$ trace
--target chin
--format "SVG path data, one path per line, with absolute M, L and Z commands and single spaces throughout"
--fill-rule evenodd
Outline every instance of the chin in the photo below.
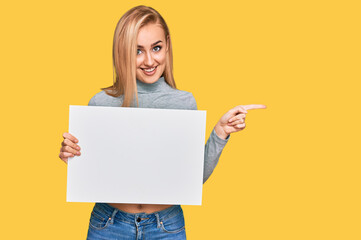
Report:
M 137 77 L 138 80 L 145 83 L 151 84 L 156 82 L 161 76 L 162 75 L 157 76 L 159 75 L 151 76 L 146 76 L 142 74 L 141 75 L 140 77 Z
M 145 78 L 143 77 L 137 80 L 141 80 L 139 81 L 150 84 L 154 83 L 160 78 L 155 77 L 149 78 L 151 77 L 145 77 Z

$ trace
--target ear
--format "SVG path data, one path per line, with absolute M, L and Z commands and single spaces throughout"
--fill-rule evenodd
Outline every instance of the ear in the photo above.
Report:
M 169 35 L 167 35 L 166 44 L 167 44 L 166 51 L 167 53 L 169 49 L 170 38 Z

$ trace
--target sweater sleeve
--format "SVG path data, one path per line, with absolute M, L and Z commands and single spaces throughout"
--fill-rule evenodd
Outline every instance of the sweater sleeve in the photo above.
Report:
M 230 137 L 230 135 L 225 139 L 223 139 L 218 136 L 213 127 L 213 129 L 207 141 L 205 146 L 204 157 L 204 164 L 203 179 L 203 183 L 205 183 L 212 173 L 216 166 L 218 162 L 223 149 L 228 141 Z M 197 110 L 197 105 L 194 97 L 192 93 L 192 95 L 190 99 L 190 109 L 193 110 Z

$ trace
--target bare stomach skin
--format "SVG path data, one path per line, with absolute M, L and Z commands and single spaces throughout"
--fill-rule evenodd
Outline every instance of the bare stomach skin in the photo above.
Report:
M 110 205 L 122 211 L 130 213 L 139 213 L 144 212 L 148 214 L 151 213 L 163 210 L 172 206 L 174 205 L 168 205 L 150 204 L 131 204 L 113 203 L 107 203 Z

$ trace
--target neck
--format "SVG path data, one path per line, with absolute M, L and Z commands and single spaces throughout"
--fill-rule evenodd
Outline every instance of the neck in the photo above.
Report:
M 136 78 L 137 88 L 137 92 L 140 93 L 144 93 L 159 92 L 164 91 L 170 88 L 170 87 L 165 81 L 164 77 L 162 76 L 155 82 L 150 84 L 146 83 L 143 82 L 137 79 Z

